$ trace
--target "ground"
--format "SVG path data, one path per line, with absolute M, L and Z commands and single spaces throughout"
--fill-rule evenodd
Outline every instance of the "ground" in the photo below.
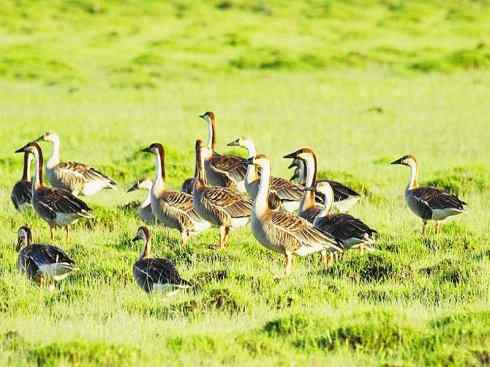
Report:
M 3 1 L 0 17 L 0 365 L 30 366 L 79 365 L 285 365 L 450 366 L 490 364 L 489 250 L 489 168 L 490 6 L 489 1 L 234 1 L 204 1 L 196 4 L 184 1 Z M 256 243 L 248 228 L 234 232 L 228 248 L 221 252 L 207 249 L 218 237 L 216 229 L 192 240 L 187 248 L 180 247 L 178 233 L 154 227 L 154 254 L 173 260 L 183 277 L 197 284 L 196 290 L 171 297 L 147 296 L 133 282 L 131 267 L 142 248 L 130 241 L 140 224 L 133 211 L 122 206 L 145 195 L 125 192 L 134 179 L 153 176 L 153 158 L 138 151 L 156 141 L 167 149 L 168 186 L 175 188 L 194 171 L 194 139 L 207 137 L 206 125 L 197 116 L 208 109 L 217 113 L 219 152 L 231 152 L 225 144 L 241 135 L 255 139 L 258 151 L 271 157 L 274 175 L 290 176 L 283 155 L 305 145 L 316 149 L 321 176 L 340 180 L 362 193 L 362 202 L 351 212 L 380 232 L 376 251 L 366 256 L 353 252 L 325 271 L 316 256 L 295 260 L 291 277 L 276 282 L 283 259 Z M 32 226 L 35 242 L 49 242 L 49 227 L 32 213 L 18 214 L 9 200 L 10 190 L 21 174 L 22 158 L 13 151 L 48 130 L 61 136 L 62 159 L 90 163 L 118 180 L 119 189 L 88 198 L 96 219 L 75 225 L 67 242 L 60 230 L 53 242 L 64 248 L 76 261 L 79 269 L 53 292 L 36 286 L 16 271 L 16 229 L 26 223 Z M 409 170 L 388 163 L 410 152 L 420 161 L 420 181 L 448 189 L 469 203 L 468 213 L 447 224 L 441 235 L 420 236 L 421 222 L 408 211 L 403 196 Z M 48 157 L 52 147 L 42 145 Z

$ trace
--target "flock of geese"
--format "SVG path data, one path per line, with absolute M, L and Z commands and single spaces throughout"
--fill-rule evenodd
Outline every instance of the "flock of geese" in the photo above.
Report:
M 191 238 L 212 227 L 219 228 L 219 243 L 210 246 L 216 249 L 226 248 L 232 229 L 250 225 L 255 238 L 265 247 L 283 255 L 285 260 L 284 275 L 291 274 L 293 256 L 304 256 L 320 253 L 324 266 L 330 266 L 344 251 L 356 249 L 362 252 L 374 249 L 377 232 L 361 220 L 346 213 L 360 200 L 360 194 L 338 182 L 329 180 L 317 180 L 317 157 L 311 148 L 301 148 L 283 157 L 291 160 L 290 168 L 295 168 L 291 180 L 271 175 L 271 163 L 265 155 L 257 153 L 253 140 L 240 137 L 227 145 L 247 150 L 247 158 L 216 153 L 216 120 L 213 112 L 207 112 L 200 116 L 208 125 L 208 141 L 206 145 L 199 139 L 195 144 L 195 175 L 184 181 L 180 192 L 171 190 L 166 186 L 165 148 L 160 144 L 155 142 L 142 150 L 153 155 L 155 162 L 155 179 L 139 179 L 128 191 L 147 190 L 147 196 L 137 209 L 138 215 L 146 225 L 160 225 L 179 231 L 183 246 Z M 30 206 L 49 226 L 52 241 L 54 228 L 64 228 L 68 240 L 70 225 L 83 218 L 91 218 L 91 208 L 79 197 L 94 195 L 102 190 L 117 188 L 114 180 L 92 167 L 81 163 L 60 161 L 60 140 L 57 134 L 48 132 L 15 152 L 25 154 L 22 178 L 13 187 L 11 198 L 16 209 L 21 211 Z M 54 282 L 64 278 L 75 269 L 75 262 L 59 247 L 43 244 L 33 244 L 31 229 L 25 225 L 18 229 L 18 268 L 39 284 L 47 283 L 52 290 Z M 423 235 L 428 221 L 435 221 L 437 232 L 444 219 L 464 212 L 466 204 L 455 196 L 434 187 L 417 187 L 417 161 L 411 154 L 391 163 L 410 167 L 410 180 L 405 192 L 406 201 L 412 212 L 423 220 Z M 134 241 L 144 241 L 144 248 L 133 267 L 133 275 L 138 285 L 147 292 L 157 291 L 172 292 L 180 288 L 189 288 L 192 284 L 181 278 L 173 263 L 166 259 L 152 257 L 150 232 L 144 224 L 137 231 Z M 46 164 L 46 175 L 50 186 L 46 186 L 43 180 L 44 160 L 41 142 L 52 143 L 53 152 Z M 30 168 L 33 159 L 35 163 L 33 177 Z

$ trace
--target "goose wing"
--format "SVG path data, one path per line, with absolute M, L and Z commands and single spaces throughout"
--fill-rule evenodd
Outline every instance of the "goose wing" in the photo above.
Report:
M 426 206 L 430 209 L 448 209 L 452 208 L 463 211 L 466 204 L 465 202 L 461 200 L 456 196 L 439 189 L 431 187 L 421 187 L 411 190 L 410 191 L 414 198 L 422 205 Z
M 183 218 L 181 220 L 186 220 L 181 216 L 186 216 L 190 217 L 193 221 L 201 220 L 199 216 L 193 208 L 192 196 L 188 194 L 183 192 L 171 191 L 164 191 L 160 197 L 160 204 L 163 210 L 167 211 L 170 215 Z
M 77 215 L 81 217 L 90 217 L 89 211 L 91 210 L 86 203 L 75 196 L 67 190 L 59 188 L 54 188 L 42 187 L 36 191 L 36 195 L 39 209 L 46 217 L 54 219 L 57 213 L 70 214 Z
M 330 185 L 334 193 L 334 200 L 336 201 L 340 201 L 348 199 L 350 197 L 359 197 L 360 195 L 359 193 L 339 182 L 331 180 L 324 180 L 327 181 Z
M 72 265 L 76 263 L 60 248 L 55 246 L 49 245 L 32 245 L 30 249 L 26 254 L 38 267 L 45 265 L 60 263 L 64 263 Z
M 317 217 L 321 210 L 321 208 L 317 206 L 314 206 L 300 213 L 300 217 L 306 220 L 311 223 L 313 223 L 316 217 Z
M 31 202 L 32 194 L 32 184 L 30 181 L 22 180 L 16 183 L 13 188 L 11 195 L 11 199 L 16 209 L 20 211 L 20 205 Z
M 192 195 L 194 181 L 194 177 L 193 177 L 186 179 L 183 183 L 181 187 L 181 192 L 188 193 L 186 194 Z
M 303 195 L 303 190 L 301 186 L 285 179 L 278 177 L 272 177 L 270 187 L 271 191 L 275 192 L 281 200 L 294 201 L 300 201 Z
M 185 285 L 189 284 L 181 278 L 176 268 L 172 262 L 166 259 L 160 258 L 150 258 L 138 260 L 134 265 L 133 269 L 135 277 L 144 284 L 152 283 L 153 284 L 164 284 Z
M 247 165 L 246 160 L 240 157 L 232 155 L 221 155 L 215 152 L 209 160 L 209 167 L 217 173 L 225 176 L 233 182 L 238 182 L 244 180 L 246 175 Z
M 370 237 L 378 231 L 372 229 L 359 219 L 347 214 L 337 214 L 339 215 L 328 216 L 315 220 L 315 226 L 324 232 L 331 234 L 335 239 L 346 240 L 353 238 L 363 239 L 366 234 Z
M 112 179 L 94 168 L 78 162 L 61 162 L 56 166 L 56 170 L 58 178 L 65 186 L 71 187 L 82 186 L 88 182 L 100 181 L 107 182 L 108 185 L 116 186 L 116 182 Z
M 274 236 L 275 236 L 278 243 L 283 243 L 287 246 L 292 247 L 309 247 L 313 248 L 324 247 L 325 249 L 329 248 L 335 251 L 342 251 L 342 246 L 331 236 L 320 231 L 304 219 L 292 214 L 285 212 L 272 212 L 270 223 L 271 227 L 269 232 Z
M 250 216 L 253 205 L 251 201 L 243 199 L 243 197 L 238 193 L 230 189 L 219 187 L 214 187 L 207 189 L 203 196 L 204 205 L 210 208 L 220 209 L 224 211 L 233 218 L 241 218 Z

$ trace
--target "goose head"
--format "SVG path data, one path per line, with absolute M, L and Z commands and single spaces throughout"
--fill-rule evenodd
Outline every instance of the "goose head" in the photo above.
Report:
M 410 155 L 406 155 L 390 163 L 393 165 L 404 165 L 409 167 L 413 167 L 417 165 L 417 163 L 416 159 L 413 155 L 409 154 Z
M 215 114 L 213 112 L 209 111 L 198 116 L 201 118 L 209 124 L 214 123 L 215 123 Z
M 144 178 L 140 179 L 138 179 L 127 191 L 128 193 L 131 192 L 138 190 L 144 190 L 142 189 L 150 190 L 152 187 L 152 181 L 148 179 Z
M 145 226 L 140 226 L 137 231 L 135 237 L 131 240 L 134 242 L 141 241 L 148 242 L 150 238 L 150 234 L 149 229 Z
M 41 151 L 41 149 L 39 145 L 35 142 L 31 142 L 16 150 L 15 153 L 27 153 L 35 155 L 39 155 L 39 154 Z
M 309 159 L 315 155 L 312 149 L 310 148 L 302 148 L 300 149 L 295 151 L 284 156 L 283 158 L 288 159 L 292 159 L 294 160 L 299 159 L 304 161 Z
M 142 152 L 151 153 L 156 155 L 158 154 L 161 156 L 163 156 L 163 150 L 164 152 L 163 146 L 159 143 L 152 143 L 151 145 L 143 149 L 142 148 Z
M 250 156 L 252 156 L 256 155 L 255 145 L 252 139 L 243 137 L 240 137 L 227 144 L 227 146 L 232 147 L 241 147 L 247 149 L 248 152 Z
M 35 140 L 35 142 L 49 142 L 54 143 L 59 142 L 59 137 L 56 133 L 52 132 L 45 132 L 45 133 Z
M 30 245 L 30 244 L 32 240 L 32 233 L 30 228 L 26 226 L 23 226 L 18 229 L 18 236 L 16 248 L 16 251 L 20 251 L 23 247 Z
M 332 205 L 333 203 L 334 197 L 334 193 L 332 188 L 330 184 L 326 181 L 321 181 L 316 184 L 316 188 L 314 191 L 319 194 L 322 198 L 325 205 L 326 206 Z

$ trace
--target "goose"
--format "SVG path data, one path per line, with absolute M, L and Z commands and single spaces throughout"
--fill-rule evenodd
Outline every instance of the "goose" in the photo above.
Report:
M 357 204 L 360 198 L 360 194 L 350 188 L 339 182 L 332 180 L 328 180 L 317 180 L 317 183 L 324 182 L 328 182 L 332 188 L 334 193 L 334 202 L 333 206 L 340 212 L 343 213 L 347 212 L 351 210 L 353 206 Z M 304 160 L 295 158 L 292 162 L 288 168 L 295 168 L 293 175 L 291 178 L 292 181 L 297 181 L 300 185 L 305 185 L 306 177 L 306 169 Z
M 68 161 L 66 162 L 60 162 L 60 137 L 55 133 L 51 132 L 47 132 L 34 141 L 39 142 L 50 142 L 53 146 L 53 151 L 51 156 L 46 165 L 46 175 L 51 186 L 68 190 L 76 196 L 82 195 L 89 196 L 93 195 L 104 189 L 116 189 L 116 183 L 110 178 L 94 168 L 81 163 Z
M 305 183 L 306 188 L 312 188 L 316 187 L 317 161 L 316 156 L 312 149 L 308 148 L 302 148 L 294 152 L 286 155 L 283 158 L 290 159 L 298 159 L 304 161 L 306 174 Z M 313 189 L 304 190 L 304 194 L 300 204 L 298 212 L 299 216 L 312 223 L 317 215 L 319 214 L 322 209 L 321 206 L 316 204 L 316 195 Z
M 26 274 L 28 278 L 40 285 L 51 279 L 55 281 L 59 281 L 67 277 L 75 268 L 75 262 L 60 248 L 52 245 L 42 244 L 32 244 L 32 233 L 30 227 L 23 226 L 18 229 L 18 239 L 16 249 L 19 252 L 18 257 L 17 266 L 20 271 Z
M 141 240 L 144 241 L 144 248 L 140 256 L 133 266 L 133 276 L 138 286 L 148 293 L 159 292 L 169 295 L 180 289 L 187 289 L 192 286 L 189 282 L 181 278 L 174 264 L 169 260 L 162 258 L 151 258 L 151 240 L 150 233 L 147 227 L 141 225 L 138 229 L 133 242 Z
M 375 242 L 375 235 L 377 231 L 372 229 L 360 220 L 348 214 L 343 213 L 337 214 L 330 214 L 334 198 L 334 193 L 332 188 L 327 181 L 317 183 L 316 190 L 324 196 L 324 207 L 314 220 L 313 225 L 323 232 L 329 234 L 342 243 L 345 250 L 359 248 L 362 252 L 365 249 L 371 250 Z
M 269 192 L 269 207 L 274 210 L 282 207 L 288 211 L 297 211 L 303 195 L 303 190 L 301 186 L 279 177 L 271 177 Z M 245 182 L 245 187 L 248 194 L 251 199 L 254 200 L 257 194 L 259 183 L 260 175 L 255 165 L 248 165 Z M 228 146 L 241 147 L 247 149 L 249 159 L 256 156 L 256 151 L 254 142 L 248 138 L 239 138 L 229 143 Z
M 26 152 L 24 154 L 24 160 L 23 173 L 21 179 L 14 186 L 11 193 L 11 199 L 14 206 L 16 210 L 21 211 L 30 206 L 31 206 L 32 194 L 32 186 L 30 170 L 30 165 L 32 160 L 32 156 Z
M 207 229 L 212 225 L 199 216 L 193 207 L 193 199 L 191 195 L 182 192 L 165 190 L 165 183 L 166 176 L 165 165 L 165 152 L 163 146 L 158 143 L 153 143 L 142 151 L 155 154 L 155 178 L 152 185 L 150 198 L 152 212 L 157 221 L 167 227 L 176 229 L 180 232 L 182 240 L 182 245 L 186 244 L 190 236 L 197 234 Z
M 417 181 L 418 167 L 416 158 L 412 155 L 406 155 L 390 163 L 393 165 L 403 165 L 410 168 L 410 177 L 408 185 L 405 192 L 405 199 L 411 211 L 423 221 L 422 235 L 425 235 L 426 227 L 428 221 L 435 221 L 435 231 L 439 232 L 441 222 L 448 218 L 465 212 L 465 207 L 467 204 L 456 196 L 435 187 L 418 187 Z
M 144 178 L 145 179 L 139 179 L 128 189 L 128 193 L 138 190 L 147 190 L 148 193 L 146 199 L 140 203 L 137 209 L 138 215 L 143 222 L 147 224 L 155 224 L 155 218 L 152 212 L 151 203 L 151 197 L 152 181 L 148 179 Z
M 32 205 L 37 214 L 48 223 L 50 229 L 51 239 L 53 239 L 53 227 L 64 227 L 66 232 L 66 239 L 68 239 L 68 226 L 81 218 L 93 218 L 90 214 L 90 209 L 87 204 L 65 189 L 45 187 L 43 183 L 43 155 L 40 147 L 36 142 L 31 142 L 16 151 L 16 153 L 28 153 L 33 155 L 35 160 L 35 169 L 31 187 L 32 199 Z
M 232 155 L 221 155 L 216 152 L 216 120 L 214 112 L 206 112 L 199 116 L 208 124 L 208 138 L 207 149 L 203 149 L 204 164 L 206 175 L 209 185 L 213 186 L 228 187 L 234 188 L 240 192 L 246 193 L 245 184 L 244 182 L 246 174 L 247 166 L 245 160 L 240 157 Z
M 220 240 L 219 245 L 214 247 L 222 250 L 226 245 L 231 227 L 235 228 L 244 226 L 249 222 L 252 208 L 252 203 L 248 200 L 243 199 L 239 193 L 229 188 L 208 186 L 206 172 L 204 168 L 204 157 L 202 153 L 205 149 L 201 140 L 197 140 L 195 145 L 197 170 L 197 176 L 194 181 L 193 194 L 193 207 L 198 214 L 213 225 L 219 227 L 220 233 Z
M 252 231 L 257 241 L 267 248 L 285 255 L 285 276 L 290 275 L 292 268 L 292 260 L 293 256 L 305 256 L 319 252 L 322 253 L 322 258 L 325 259 L 327 253 L 342 253 L 342 245 L 331 236 L 323 233 L 306 220 L 292 213 L 271 210 L 268 205 L 268 198 L 270 182 L 270 163 L 266 156 L 262 155 L 258 155 L 248 160 L 248 164 L 255 164 L 261 169 L 261 176 L 257 196 L 254 205 L 252 217 Z

